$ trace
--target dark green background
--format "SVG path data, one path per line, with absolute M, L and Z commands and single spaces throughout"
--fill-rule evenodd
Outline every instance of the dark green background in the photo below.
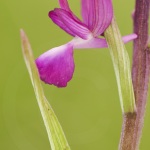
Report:
M 0 150 L 50 150 L 49 142 L 31 84 L 23 59 L 21 49 L 19 31 L 22 27 L 26 32 L 30 40 L 34 53 L 37 58 L 40 54 L 49 49 L 67 42 L 73 38 L 57 27 L 48 17 L 48 12 L 58 6 L 57 0 L 4 0 L 0 0 L 0 84 Z M 72 150 L 117 150 L 120 134 L 122 122 L 122 117 L 115 78 L 111 60 L 108 49 L 93 49 L 91 50 L 78 50 L 74 51 L 74 55 L 76 67 L 73 79 L 69 83 L 67 87 L 63 89 L 43 84 L 45 93 L 53 108 L 64 130 Z M 115 13 L 122 35 L 128 34 L 132 32 L 132 24 L 131 13 L 134 8 L 134 1 L 119 0 L 113 0 Z M 142 141 L 141 140 L 140 150 L 150 150 L 150 145 L 149 139 L 150 133 L 150 105 L 148 105 L 146 115 Z M 69 0 L 70 5 L 74 12 L 80 17 L 80 1 Z M 126 46 L 131 58 L 132 52 L 132 43 L 126 44 Z

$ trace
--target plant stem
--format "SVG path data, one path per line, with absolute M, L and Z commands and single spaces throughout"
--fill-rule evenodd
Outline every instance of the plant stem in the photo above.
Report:
M 119 150 L 136 150 L 132 148 L 134 147 L 132 146 L 134 141 L 134 129 L 136 117 L 137 116 L 136 113 L 126 113 L 124 114 L 123 115 L 123 120 L 122 129 L 120 141 L 119 148 Z
M 119 150 L 138 150 L 141 137 L 144 120 L 144 116 L 145 112 L 148 89 L 148 86 L 149 71 L 150 59 L 150 49 L 148 46 L 148 25 L 149 9 L 150 1 L 148 0 L 136 0 L 136 5 L 134 17 L 134 31 L 138 36 L 138 37 L 134 42 L 133 62 L 132 69 L 132 76 L 134 91 L 137 110 L 136 114 L 132 114 L 132 115 L 129 113 L 124 115 L 123 120 L 122 132 L 121 137 Z
M 136 111 L 135 101 L 133 89 L 131 74 L 130 67 L 130 62 L 129 57 L 123 42 L 121 36 L 119 29 L 115 20 L 113 17 L 112 22 L 109 27 L 105 30 L 104 35 L 106 39 L 109 49 L 113 64 L 116 77 L 116 79 L 118 87 L 119 96 L 121 107 L 123 114 L 128 112 L 133 113 Z
M 132 82 L 130 68 L 130 61 L 125 47 L 121 38 L 120 32 L 116 22 L 114 18 L 113 19 L 111 25 L 108 27 L 104 34 L 107 41 L 112 59 L 116 76 L 120 98 L 121 103 L 122 107 L 123 117 L 123 124 L 121 137 L 119 147 L 120 150 L 132 150 L 132 145 L 134 138 L 133 139 L 134 133 L 134 126 L 136 118 L 136 109 L 134 95 Z
M 134 141 L 133 146 L 134 150 L 138 149 L 142 132 L 143 125 L 144 121 L 144 117 L 147 99 L 148 87 L 149 73 L 150 57 L 148 45 L 148 24 L 149 12 L 150 0 L 136 0 L 135 12 L 134 17 L 134 31 L 138 36 L 138 37 L 134 42 L 133 60 L 132 71 L 132 76 L 134 91 L 135 95 L 135 99 L 137 108 L 137 114 L 135 122 L 134 139 Z

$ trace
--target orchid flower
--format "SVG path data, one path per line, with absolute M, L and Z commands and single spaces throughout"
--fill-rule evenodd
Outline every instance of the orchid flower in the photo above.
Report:
M 58 87 L 66 87 L 68 82 L 71 80 L 73 75 L 75 66 L 73 56 L 73 50 L 75 49 L 94 48 L 103 48 L 108 47 L 107 44 L 106 40 L 103 38 L 98 37 L 102 36 L 104 32 L 110 24 L 112 20 L 113 16 L 113 12 L 112 1 L 110 0 L 81 0 L 81 4 L 82 8 L 81 7 L 83 21 L 82 21 L 72 12 L 70 8 L 67 0 L 59 0 L 60 8 L 56 8 L 52 11 L 49 12 L 49 16 L 55 24 L 56 24 L 62 29 L 69 34 L 74 37 L 73 40 L 69 41 L 68 43 L 58 47 L 52 48 L 54 49 L 49 50 L 40 56 L 36 59 L 36 63 L 40 76 L 41 80 L 48 84 L 52 84 Z M 122 38 L 124 42 L 125 43 L 136 38 L 136 34 L 132 34 L 126 36 Z

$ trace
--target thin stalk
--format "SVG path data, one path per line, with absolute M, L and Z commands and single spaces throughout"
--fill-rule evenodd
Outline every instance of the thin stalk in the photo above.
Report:
M 122 129 L 120 140 L 119 146 L 119 150 L 135 150 L 133 147 L 134 139 L 135 141 L 134 136 L 134 132 L 135 124 L 136 116 L 137 116 L 136 112 L 134 113 L 127 113 L 123 114 L 123 118 Z
M 150 57 L 148 45 L 148 24 L 149 12 L 150 0 L 136 0 L 135 10 L 134 19 L 134 31 L 138 36 L 138 37 L 134 42 L 133 60 L 132 71 L 132 76 L 134 91 L 135 95 L 135 99 L 137 108 L 137 116 L 135 121 L 134 140 L 135 138 L 133 145 L 134 150 L 136 150 L 138 149 L 142 133 L 142 130 L 144 121 L 144 117 L 147 99 L 148 91 L 149 73 Z
M 136 117 L 136 113 L 125 113 L 123 116 L 122 130 L 120 139 L 119 150 L 134 150 L 136 149 L 133 149 L 132 144 L 133 146 L 134 136 L 134 129 Z
M 137 0 L 136 3 L 136 7 L 134 17 L 134 31 L 138 36 L 138 37 L 134 42 L 133 62 L 132 69 L 132 76 L 134 91 L 137 110 L 135 114 L 128 113 L 124 114 L 123 121 L 122 131 L 119 150 L 137 150 L 139 149 L 139 145 L 142 133 L 142 129 L 143 127 L 145 110 L 147 97 L 148 89 L 149 70 L 150 60 L 150 49 L 148 46 L 148 25 L 149 7 L 150 1 L 148 0 Z

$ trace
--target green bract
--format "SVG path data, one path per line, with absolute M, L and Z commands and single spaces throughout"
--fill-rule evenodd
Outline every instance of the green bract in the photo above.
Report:
M 130 62 L 129 57 L 123 42 L 121 38 L 120 32 L 117 25 L 115 21 L 115 19 L 113 19 L 111 24 L 106 30 L 104 33 L 106 39 L 108 44 L 111 56 L 113 63 L 114 69 L 115 71 L 118 88 L 120 101 L 121 105 L 122 111 L 126 113 L 129 112 L 135 112 L 136 110 L 134 94 L 133 89 L 131 74 L 130 67 Z
M 51 145 L 52 150 L 70 150 L 70 148 L 66 139 L 64 133 L 58 120 L 55 114 L 45 96 L 44 93 L 40 80 L 37 68 L 36 67 L 30 44 L 27 37 L 24 32 L 25 31 L 21 30 L 21 34 L 22 46 L 23 54 L 28 71 L 30 76 L 37 100 L 39 106 L 44 122 L 48 135 L 49 140 Z

